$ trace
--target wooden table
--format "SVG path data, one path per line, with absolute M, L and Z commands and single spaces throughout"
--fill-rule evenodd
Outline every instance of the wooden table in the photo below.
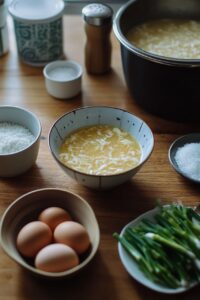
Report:
M 95 258 L 88 267 L 78 277 L 60 282 L 49 282 L 35 278 L 22 269 L 14 262 L 0 249 L 0 300 L 30 300 L 41 299 L 45 300 L 58 299 L 78 300 L 89 299 L 141 300 L 180 299 L 199 299 L 200 288 L 198 287 L 182 295 L 176 296 L 169 296 L 156 293 L 139 284 L 129 276 L 120 262 L 117 249 L 117 243 L 112 236 L 113 232 L 119 232 L 123 226 L 140 214 L 154 207 L 157 199 L 161 199 L 162 203 L 170 203 L 177 200 L 187 205 L 199 205 L 200 186 L 190 183 L 176 173 L 169 164 L 168 157 L 168 149 L 172 141 L 179 136 L 191 132 L 196 132 L 200 130 L 200 124 L 191 124 L 177 123 L 164 120 L 147 113 L 132 100 L 126 87 L 123 75 L 118 41 L 112 36 L 113 49 L 112 58 L 112 70 L 109 74 L 102 76 L 89 76 L 84 71 L 82 90 L 82 94 L 74 99 L 64 101 L 55 99 L 48 95 L 45 86 L 42 72 L 42 68 L 31 67 L 21 63 L 18 58 L 13 33 L 12 23 L 9 23 L 10 35 L 10 50 L 8 54 L 0 58 L 0 105 L 16 105 L 24 107 L 35 113 L 41 121 L 43 129 L 39 154 L 37 162 L 33 168 L 24 175 L 11 179 L 0 179 L 0 214 L 19 196 L 34 189 L 48 187 L 54 187 L 67 189 L 80 195 L 87 200 L 94 210 L 99 223 L 101 234 L 101 240 L 99 249 Z M 148 161 L 136 176 L 129 182 L 111 191 L 103 192 L 92 191 L 85 187 L 79 185 L 67 176 L 58 166 L 51 155 L 48 146 L 48 133 L 53 123 L 63 114 L 75 108 L 87 105 L 108 105 L 122 108 L 134 113 L 146 121 L 152 129 L 155 139 L 155 145 L 153 153 Z M 85 37 L 82 18 L 78 16 L 64 16 L 64 23 L 65 40 L 64 45 L 66 57 L 77 61 L 84 67 L 84 49 Z

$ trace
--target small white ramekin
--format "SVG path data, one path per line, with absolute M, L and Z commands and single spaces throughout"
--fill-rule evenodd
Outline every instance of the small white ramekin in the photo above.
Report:
M 46 88 L 49 94 L 54 97 L 57 98 L 62 99 L 66 99 L 74 97 L 80 93 L 81 89 L 82 73 L 82 69 L 81 65 L 74 61 L 68 61 L 61 60 L 59 61 L 55 61 L 50 63 L 46 65 L 43 71 L 43 73 L 45 78 L 45 82 Z

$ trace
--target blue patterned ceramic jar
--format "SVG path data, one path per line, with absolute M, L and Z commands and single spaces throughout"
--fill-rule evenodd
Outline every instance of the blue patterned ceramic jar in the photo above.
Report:
M 62 16 L 64 8 L 64 4 L 63 0 L 13 0 L 9 7 L 9 11 L 13 18 L 18 52 L 20 57 L 24 63 L 36 66 L 42 66 L 50 62 L 63 57 L 63 43 L 62 20 Z

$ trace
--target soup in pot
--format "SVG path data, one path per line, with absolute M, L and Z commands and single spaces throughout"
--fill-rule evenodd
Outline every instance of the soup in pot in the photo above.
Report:
M 172 58 L 185 59 L 200 59 L 200 21 L 190 20 L 166 19 L 161 19 L 157 20 L 152 20 L 134 27 L 127 33 L 127 37 L 128 41 L 137 47 L 142 49 L 148 52 L 159 55 Z

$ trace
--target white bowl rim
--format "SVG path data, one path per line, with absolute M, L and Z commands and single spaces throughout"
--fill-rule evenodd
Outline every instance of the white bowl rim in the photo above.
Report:
M 60 278 L 75 274 L 78 270 L 79 271 L 89 263 L 95 255 L 98 249 L 100 242 L 100 231 L 97 219 L 93 210 L 86 200 L 77 194 L 70 191 L 66 189 L 56 188 L 43 188 L 39 189 L 33 190 L 24 194 L 20 196 L 11 203 L 6 209 L 1 217 L 0 222 L 0 242 L 1 246 L 10 258 L 26 269 L 32 272 L 37 275 L 40 275 L 44 277 L 55 278 Z M 23 198 L 30 194 L 36 193 L 41 191 L 45 191 L 47 190 L 60 191 L 74 196 L 80 199 L 88 209 L 92 215 L 97 225 L 96 227 L 97 231 L 96 233 L 97 241 L 95 245 L 92 249 L 88 256 L 80 263 L 75 267 L 66 271 L 60 272 L 48 272 L 40 270 L 28 264 L 25 260 L 21 261 L 20 261 L 13 256 L 10 251 L 8 247 L 3 243 L 2 242 L 2 228 L 7 212 L 15 206 L 17 202 L 18 202 Z
M 127 174 L 133 170 L 139 167 L 140 167 L 148 160 L 152 153 L 154 146 L 154 138 L 153 133 L 151 129 L 148 124 L 139 117 L 128 111 L 124 109 L 116 107 L 108 106 L 83 106 L 85 107 L 80 107 L 70 111 L 64 114 L 57 119 L 52 126 L 49 132 L 49 136 L 48 140 L 49 148 L 54 158 L 57 162 L 59 164 L 60 164 L 65 168 L 67 168 L 73 172 L 75 172 L 78 174 L 90 177 L 98 177 L 105 178 L 121 176 L 122 175 Z M 143 160 L 137 165 L 135 167 L 128 170 L 124 172 L 115 174 L 108 175 L 104 175 L 88 174 L 74 169 L 68 166 L 67 166 L 58 159 L 51 148 L 50 141 L 50 136 L 53 129 L 58 122 L 67 115 L 79 110 L 89 109 L 87 108 L 91 109 L 106 108 L 111 109 L 120 110 L 123 112 L 128 113 L 139 120 L 148 127 L 151 134 L 152 140 L 152 146 L 147 157 Z
M 73 60 L 57 60 L 52 62 L 51 62 L 46 65 L 43 70 L 43 74 L 45 78 L 53 82 L 60 83 L 70 83 L 78 80 L 82 77 L 83 71 L 82 66 L 77 62 Z M 74 67 L 78 70 L 77 74 L 70 79 L 61 80 L 53 79 L 50 75 L 49 77 L 48 69 L 52 67 L 52 66 L 59 67 L 63 66 L 64 67 Z
M 14 152 L 6 154 L 0 154 L 0 158 L 3 157 L 9 157 L 14 156 L 20 153 L 22 153 L 28 149 L 35 143 L 37 142 L 37 141 L 40 137 L 42 132 L 42 128 L 41 123 L 39 119 L 35 114 L 28 110 L 19 106 L 5 105 L 0 105 L 0 110 L 6 108 L 11 109 L 15 109 L 23 111 L 28 114 L 33 116 L 34 120 L 37 122 L 39 130 L 37 135 L 31 143 L 25 148 L 19 151 Z M 6 121 L 9 122 L 9 120 Z M 1 120 L 0 123 L 2 122 Z M 30 130 L 29 127 L 28 129 Z

